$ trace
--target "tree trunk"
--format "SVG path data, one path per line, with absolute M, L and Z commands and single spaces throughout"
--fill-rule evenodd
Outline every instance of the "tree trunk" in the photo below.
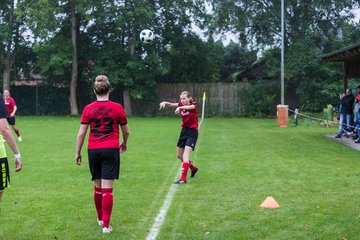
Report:
M 3 72 L 3 90 L 10 90 L 10 83 L 11 71 L 11 67 L 13 63 L 12 59 L 12 55 L 11 53 L 7 53 L 5 59 L 5 66 Z
M 131 116 L 132 115 L 131 104 L 131 99 L 129 89 L 128 91 L 127 89 L 123 91 L 123 97 L 124 105 L 124 109 L 126 113 L 127 116 Z
M 125 89 L 123 92 L 123 97 L 124 107 L 127 115 L 130 116 L 132 115 L 131 101 L 131 97 L 130 94 L 129 89 Z M 133 40 L 135 39 L 134 36 L 134 34 L 132 34 L 132 35 L 129 42 L 129 54 L 131 57 L 134 56 L 135 52 L 135 45 Z
M 9 16 L 9 37 L 7 40 L 6 48 L 5 49 L 4 60 L 5 66 L 3 72 L 3 90 L 10 90 L 10 89 L 11 68 L 14 63 L 14 53 L 13 49 L 14 45 L 13 36 L 14 16 L 14 1 L 11 1 Z
M 77 25 L 76 21 L 75 4 L 76 3 L 72 2 L 72 20 L 71 18 L 72 24 L 71 30 L 72 44 L 73 51 L 72 56 L 72 70 L 70 86 L 70 99 L 71 115 L 77 115 L 79 114 L 77 104 L 77 98 L 76 93 L 77 85 L 78 69 L 77 48 Z

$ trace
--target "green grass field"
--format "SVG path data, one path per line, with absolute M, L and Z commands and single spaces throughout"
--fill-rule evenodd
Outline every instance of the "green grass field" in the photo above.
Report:
M 335 133 L 336 129 L 301 127 L 278 128 L 274 119 L 235 119 L 209 118 L 204 121 L 193 160 L 200 170 L 195 179 L 189 179 L 188 184 L 178 186 L 165 221 L 157 239 L 287 239 L 360 239 L 360 194 L 358 183 L 360 176 L 360 153 L 324 137 L 325 133 Z M 79 125 L 79 118 L 55 117 L 17 117 L 17 124 L 21 131 L 24 140 L 20 144 L 24 165 L 23 171 L 16 174 L 11 172 L 11 188 L 6 190 L 1 205 L 0 240 L 25 239 L 145 239 L 179 169 L 180 165 L 175 156 L 176 144 L 180 128 L 180 118 L 129 118 L 131 134 L 127 152 L 122 156 L 120 180 L 116 182 L 114 193 L 114 205 L 111 223 L 114 229 L 110 235 L 103 235 L 96 222 L 96 216 L 93 204 L 93 189 L 86 160 L 81 167 L 74 165 L 75 141 Z M 263 209 L 258 207 L 267 196 L 273 196 L 282 207 L 279 209 Z M 87 160 L 85 147 L 82 153 Z M 11 171 L 13 166 L 11 157 Z

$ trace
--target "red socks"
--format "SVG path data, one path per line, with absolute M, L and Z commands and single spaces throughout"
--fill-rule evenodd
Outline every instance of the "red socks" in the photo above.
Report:
M 94 199 L 96 211 L 98 216 L 98 220 L 102 220 L 103 222 L 103 227 L 109 227 L 109 224 L 112 211 L 113 203 L 113 199 L 112 188 L 98 188 L 94 186 Z
M 15 134 L 16 132 L 17 137 L 20 137 L 20 134 L 18 129 L 16 129 L 18 128 L 14 129 Z
M 94 200 L 96 211 L 98 216 L 98 220 L 102 220 L 102 189 L 100 188 L 98 188 L 94 186 Z
M 189 162 L 183 162 L 182 165 L 182 172 L 181 179 L 186 181 L 187 173 L 189 168 L 192 170 L 190 171 L 195 171 L 197 170 L 197 166 L 196 168 L 192 163 L 190 159 Z
M 187 173 L 189 168 L 189 163 L 187 162 L 183 162 L 182 167 L 182 174 L 181 178 L 184 180 L 186 180 Z
M 108 229 L 110 220 L 113 204 L 113 199 L 112 188 L 102 188 L 102 212 L 103 228 L 106 227 L 107 227 Z
M 190 159 L 189 162 L 189 166 L 191 170 L 192 171 L 197 170 L 197 166 L 196 168 L 192 163 Z

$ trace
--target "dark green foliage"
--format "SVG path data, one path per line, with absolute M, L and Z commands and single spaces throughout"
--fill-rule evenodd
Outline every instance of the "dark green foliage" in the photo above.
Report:
M 48 82 L 58 81 L 59 78 L 64 81 L 62 84 L 68 84 L 70 80 L 71 72 L 71 51 L 70 32 L 63 30 L 57 34 L 52 39 L 45 43 L 40 43 L 34 46 L 33 49 L 37 54 L 38 58 L 36 64 L 36 68 L 42 75 L 48 79 Z
M 348 0 L 334 1 L 322 1 L 312 0 L 310 1 L 285 1 L 285 98 L 290 107 L 299 107 L 307 111 L 321 111 L 327 104 L 336 102 L 338 93 L 342 91 L 342 64 L 322 62 L 319 56 L 352 44 L 359 43 L 359 25 L 349 22 L 353 17 L 351 10 L 360 5 L 358 1 Z M 214 28 L 219 31 L 226 30 L 232 30 L 238 34 L 241 45 L 249 48 L 262 49 L 262 60 L 267 65 L 266 72 L 258 78 L 268 79 L 275 82 L 280 82 L 280 19 L 280 1 L 240 1 L 236 0 L 228 1 L 208 1 L 214 8 Z M 259 89 L 263 84 L 260 80 Z
M 327 104 L 332 103 L 337 97 L 341 89 L 342 85 L 340 81 L 342 72 L 341 66 L 322 62 L 318 56 L 320 53 L 315 46 L 314 47 L 310 41 L 298 41 L 289 48 L 287 52 L 285 73 L 288 92 L 295 92 L 301 104 L 302 110 L 317 112 L 322 110 Z
M 244 88 L 239 93 L 241 97 L 241 107 L 240 111 L 242 116 L 258 116 L 256 117 L 274 116 L 276 113 L 276 106 L 278 103 L 278 99 L 280 88 L 280 83 L 275 83 L 277 82 L 271 81 L 260 80 L 255 84 L 246 84 Z
M 11 93 L 17 104 L 18 108 L 17 114 L 20 115 L 67 115 L 69 112 L 69 103 L 68 105 L 69 92 L 67 88 L 61 87 L 41 85 L 37 87 L 33 86 L 21 86 L 13 87 Z
M 173 42 L 169 51 L 170 71 L 163 78 L 166 82 L 191 83 L 202 83 L 217 82 L 220 77 L 220 65 L 223 59 L 223 47 L 221 43 L 203 42 L 196 34 L 188 34 L 183 37 L 176 39 L 176 42 Z
M 335 64 L 329 64 L 322 62 L 318 55 L 317 49 L 311 46 L 311 42 L 298 41 L 288 49 L 285 61 L 285 86 L 286 90 L 285 95 L 285 103 L 288 104 L 290 109 L 298 108 L 304 111 L 317 112 L 321 111 L 328 104 L 337 105 L 338 95 L 342 90 L 341 75 L 342 72 L 341 65 Z M 265 51 L 261 60 L 266 67 L 266 71 L 262 76 L 263 80 L 259 80 L 245 88 L 243 105 L 244 109 L 244 114 L 251 115 L 274 115 L 276 104 L 279 104 L 280 94 L 280 49 L 273 49 Z M 252 95 L 257 97 L 254 99 L 247 99 Z
M 77 87 L 79 110 L 87 103 L 94 99 L 91 87 L 95 76 L 99 74 L 107 74 L 116 91 L 112 95 L 117 101 L 122 102 L 122 90 L 128 90 L 135 105 L 159 100 L 155 93 L 156 83 L 205 83 L 242 81 L 238 74 L 256 62 L 263 62 L 266 70 L 259 76 L 251 80 L 252 88 L 267 95 L 262 89 L 271 88 L 269 98 L 259 98 L 255 101 L 264 100 L 263 104 L 258 103 L 254 114 L 263 115 L 272 114 L 279 98 L 280 66 L 280 1 L 244 1 L 234 0 L 202 1 L 198 0 L 186 1 L 177 0 L 171 1 L 158 0 L 98 1 L 58 1 L 46 0 L 42 1 L 18 0 L 15 10 L 16 21 L 15 27 L 11 33 L 8 25 L 9 7 L 13 0 L 0 1 L 0 25 L 1 47 L 0 70 L 4 69 L 6 44 L 12 35 L 18 44 L 13 52 L 16 58 L 11 70 L 12 81 L 20 70 L 31 78 L 30 72 L 39 73 L 44 77 L 47 85 L 69 87 L 72 71 L 73 51 L 71 41 L 71 5 L 76 7 L 78 76 Z M 342 64 L 321 62 L 319 55 L 327 53 L 358 42 L 360 38 L 360 25 L 351 21 L 353 16 L 351 10 L 359 6 L 359 1 L 350 0 L 328 1 L 292 1 L 285 1 L 285 102 L 291 107 L 297 107 L 307 111 L 320 111 L 328 104 L 336 104 L 338 94 L 342 89 Z M 215 41 L 217 35 L 229 30 L 237 36 L 239 43 L 231 43 L 225 47 L 221 41 Z M 145 44 L 139 41 L 139 32 L 147 27 L 159 36 L 150 44 Z M 28 28 L 34 36 L 31 42 L 26 37 Z M 194 30 L 194 24 L 204 33 L 200 37 Z M 212 7 L 212 12 L 206 11 L 206 3 Z M 56 93 L 48 92 L 51 99 L 56 98 Z M 255 94 L 248 88 L 247 94 Z M 140 111 L 145 115 L 152 111 Z M 250 114 L 249 109 L 245 109 L 246 114 Z
M 217 60 L 221 61 L 220 72 L 220 82 L 234 82 L 237 80 L 235 72 L 242 71 L 246 69 L 257 60 L 256 51 L 252 51 L 240 46 L 239 44 L 234 43 L 230 43 L 229 45 L 221 49 L 224 53 L 223 59 L 219 58 Z

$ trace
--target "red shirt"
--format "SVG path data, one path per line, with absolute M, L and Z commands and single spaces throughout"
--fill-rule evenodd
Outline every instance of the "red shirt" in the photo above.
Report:
M 107 101 L 96 101 L 86 106 L 83 111 L 81 120 L 81 124 L 90 124 L 90 132 L 88 142 L 88 149 L 111 148 L 120 148 L 119 135 L 119 125 L 127 125 L 127 120 L 126 115 L 122 105 L 109 100 Z
M 188 110 L 181 109 L 180 112 L 182 119 L 182 127 L 185 128 L 190 128 L 198 130 L 198 109 L 195 103 L 191 103 L 190 105 L 194 105 L 195 107 L 194 109 Z M 178 106 L 180 106 L 178 107 L 185 106 L 180 102 Z
M 4 97 L 4 101 L 10 118 L 10 114 L 13 112 L 15 105 L 16 107 L 16 103 L 12 97 L 10 97 L 6 99 Z

